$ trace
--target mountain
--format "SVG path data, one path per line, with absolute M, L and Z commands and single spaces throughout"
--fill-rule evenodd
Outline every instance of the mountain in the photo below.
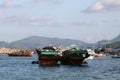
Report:
M 98 44 L 98 47 L 107 47 L 116 48 L 120 48 L 120 34 L 114 38 L 110 40 L 102 40 L 97 42 L 96 44 Z
M 4 41 L 0 41 L 0 48 L 6 47 L 11 48 L 41 48 L 45 46 L 52 45 L 58 46 L 57 47 L 61 44 L 62 44 L 64 48 L 65 47 L 69 46 L 73 44 L 78 46 L 79 48 L 88 47 L 92 47 L 92 49 L 94 44 L 94 47 L 101 47 L 102 44 L 102 47 L 105 47 L 106 44 L 109 44 L 109 42 L 116 42 L 120 41 L 120 35 L 119 35 L 113 39 L 108 41 L 109 40 L 103 40 L 99 41 L 96 43 L 90 43 L 92 44 L 84 42 L 79 40 L 67 39 L 53 38 L 44 37 L 36 36 L 32 36 L 19 40 L 9 43 L 8 43 Z M 116 46 L 119 47 L 119 45 Z
M 9 47 L 12 48 L 41 48 L 45 46 L 52 45 L 58 46 L 57 47 L 61 44 L 65 47 L 66 47 L 72 44 L 77 45 L 79 47 L 86 46 L 90 46 L 91 44 L 86 43 L 82 41 L 69 39 L 65 39 L 53 38 L 44 37 L 34 36 L 30 36 L 32 37 L 28 37 L 17 41 L 15 41 L 9 44 Z
M 0 48 L 7 47 L 8 47 L 9 43 L 8 43 L 4 41 L 0 41 Z
M 120 33 L 118 36 L 111 40 L 111 42 L 119 42 L 120 40 Z
M 116 49 L 120 49 L 120 41 L 118 42 L 116 42 L 108 44 L 109 47 L 112 48 Z

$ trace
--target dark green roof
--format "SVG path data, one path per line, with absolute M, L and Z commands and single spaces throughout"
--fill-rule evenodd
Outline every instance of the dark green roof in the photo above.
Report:
M 71 53 L 74 54 L 87 54 L 88 53 L 87 50 L 71 50 Z

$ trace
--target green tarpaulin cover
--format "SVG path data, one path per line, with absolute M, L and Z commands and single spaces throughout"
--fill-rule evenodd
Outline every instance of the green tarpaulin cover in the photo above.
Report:
M 87 54 L 88 53 L 87 50 L 71 50 L 71 53 L 74 54 Z
M 41 54 L 44 55 L 58 55 L 59 52 L 57 51 L 42 51 Z

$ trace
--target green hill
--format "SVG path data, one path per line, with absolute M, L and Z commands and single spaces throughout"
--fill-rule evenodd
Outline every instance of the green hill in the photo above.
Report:
M 120 49 L 120 41 L 118 42 L 113 42 L 115 43 L 108 44 L 108 47 L 116 49 Z
M 120 35 L 118 35 L 118 36 L 111 40 L 103 40 L 99 41 L 96 43 L 87 43 L 83 41 L 71 39 L 67 39 L 53 38 L 44 37 L 36 36 L 32 36 L 19 40 L 9 43 L 8 43 L 4 41 L 0 41 L 0 48 L 6 47 L 9 48 L 41 48 L 45 46 L 52 45 L 58 46 L 57 47 L 61 44 L 64 46 L 62 47 L 66 47 L 72 45 L 76 45 L 80 48 L 84 48 L 89 47 L 93 48 L 94 46 L 94 48 L 101 47 L 105 48 L 106 47 L 116 48 L 120 48 Z M 108 43 L 108 42 L 113 42 L 109 44 Z

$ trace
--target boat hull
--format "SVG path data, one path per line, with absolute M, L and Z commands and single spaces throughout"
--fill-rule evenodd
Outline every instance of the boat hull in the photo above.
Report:
M 39 56 L 39 62 L 41 66 L 53 66 L 58 65 L 58 62 L 60 58 L 60 56 Z
M 31 57 L 32 55 L 31 51 L 30 53 L 21 53 L 23 54 L 19 53 L 13 53 L 7 55 L 11 56 L 16 56 L 27 57 Z
M 84 58 L 83 58 L 79 56 L 71 56 L 67 57 L 62 57 L 60 61 L 62 65 L 82 65 L 83 62 L 84 64 Z
M 120 58 L 120 55 L 112 55 L 111 58 Z
M 37 49 L 36 50 L 38 54 L 38 60 L 40 65 L 43 66 L 54 66 L 58 65 L 58 61 L 60 60 L 60 56 L 58 55 L 58 51 L 41 51 Z

